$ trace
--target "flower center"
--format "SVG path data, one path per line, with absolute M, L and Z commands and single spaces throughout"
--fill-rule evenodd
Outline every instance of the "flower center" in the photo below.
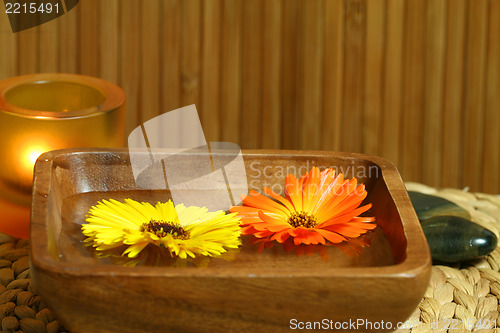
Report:
M 299 212 L 292 213 L 291 217 L 288 219 L 288 223 L 295 228 L 300 227 L 310 228 L 314 228 L 317 224 L 316 216 L 315 218 L 313 214 L 310 215 L 302 211 L 301 211 Z
M 142 232 L 146 231 L 154 234 L 159 237 L 164 237 L 172 234 L 173 238 L 180 239 L 184 240 L 189 238 L 190 234 L 181 226 L 173 222 L 151 220 L 150 222 L 145 223 L 141 226 L 140 231 Z

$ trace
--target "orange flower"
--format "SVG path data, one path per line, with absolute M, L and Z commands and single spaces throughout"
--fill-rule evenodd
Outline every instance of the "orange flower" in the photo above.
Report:
M 263 195 L 253 190 L 248 195 L 241 197 L 244 205 L 232 207 L 229 211 L 238 213 L 242 220 L 242 235 L 253 235 L 266 241 L 276 240 L 280 243 L 284 243 L 292 236 L 294 245 L 305 244 L 322 244 L 329 245 L 343 242 L 359 236 L 376 227 L 373 217 L 362 217 L 358 216 L 371 208 L 371 204 L 358 207 L 366 197 L 367 193 L 363 184 L 358 185 L 356 177 L 346 181 L 341 173 L 335 177 L 335 170 L 327 169 L 321 172 L 316 166 L 310 172 L 305 174 L 299 179 L 290 174 L 285 181 L 285 198 L 266 187 L 264 191 L 268 196 Z

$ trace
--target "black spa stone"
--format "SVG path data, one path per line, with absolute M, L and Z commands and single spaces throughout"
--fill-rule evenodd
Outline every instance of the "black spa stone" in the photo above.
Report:
M 491 252 L 497 247 L 497 238 L 495 234 L 489 230 L 465 219 L 455 216 L 436 216 L 423 221 L 421 225 L 428 242 L 433 260 L 451 263 L 464 261 L 478 258 Z
M 440 197 L 434 196 L 412 191 L 409 191 L 408 193 L 418 217 L 421 222 L 425 220 L 434 216 L 456 216 L 461 217 L 467 219 L 471 218 L 470 213 L 456 204 L 450 201 Z

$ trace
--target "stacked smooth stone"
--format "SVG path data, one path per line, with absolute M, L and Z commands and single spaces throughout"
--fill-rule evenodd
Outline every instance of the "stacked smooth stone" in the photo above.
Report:
M 498 241 L 497 236 L 493 231 L 476 223 L 471 220 L 471 214 L 465 209 L 451 201 L 442 197 L 411 190 L 413 185 L 407 185 L 409 188 L 409 195 L 421 224 L 430 248 L 432 257 L 435 262 L 439 262 L 454 263 L 476 259 L 484 256 L 492 252 L 497 246 Z M 459 191 L 453 191 L 454 195 L 457 196 L 461 194 Z M 471 193 L 463 192 L 466 196 Z

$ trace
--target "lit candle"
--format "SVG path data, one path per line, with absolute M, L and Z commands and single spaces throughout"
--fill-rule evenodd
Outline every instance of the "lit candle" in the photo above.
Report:
M 112 83 L 96 78 L 70 74 L 37 74 L 11 78 L 0 82 L 0 231 L 15 236 L 27 238 L 29 234 L 29 207 L 31 203 L 31 190 L 33 178 L 33 166 L 38 156 L 45 151 L 73 147 L 122 147 L 124 143 L 124 127 L 125 95 L 122 89 Z

